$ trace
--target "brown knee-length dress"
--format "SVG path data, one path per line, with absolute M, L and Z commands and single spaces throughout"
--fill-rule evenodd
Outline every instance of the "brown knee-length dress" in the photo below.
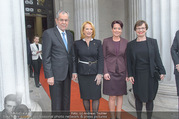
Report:
M 110 96 L 119 96 L 127 94 L 127 89 L 126 82 L 125 80 L 127 75 L 126 60 L 126 54 L 127 40 L 121 37 L 120 39 L 121 40 L 117 42 L 113 41 L 112 37 L 104 39 L 103 44 L 104 63 L 104 76 L 107 72 L 110 76 L 110 80 L 103 80 L 103 93 Z

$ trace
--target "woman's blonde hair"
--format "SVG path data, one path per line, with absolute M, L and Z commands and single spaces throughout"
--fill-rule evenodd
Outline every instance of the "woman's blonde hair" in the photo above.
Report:
M 88 21 L 86 21 L 82 24 L 81 31 L 81 39 L 84 39 L 85 37 L 84 33 L 84 29 L 86 24 L 90 24 L 92 28 L 93 32 L 92 30 L 92 37 L 94 40 L 95 34 L 95 28 L 92 22 Z

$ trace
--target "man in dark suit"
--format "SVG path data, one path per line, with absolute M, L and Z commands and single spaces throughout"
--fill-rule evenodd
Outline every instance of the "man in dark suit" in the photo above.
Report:
M 171 54 L 174 64 L 174 71 L 176 82 L 177 92 L 177 96 L 179 96 L 179 29 L 176 33 L 175 37 L 173 41 L 173 43 L 171 47 Z M 178 101 L 179 103 L 179 98 Z M 179 106 L 179 104 L 177 105 Z M 179 107 L 177 108 L 179 109 Z
M 56 26 L 45 31 L 44 32 L 42 38 L 42 53 L 43 65 L 45 76 L 46 79 L 47 77 L 47 82 L 49 85 L 51 99 L 52 109 L 53 112 L 65 111 L 69 111 L 70 109 L 70 94 L 71 78 L 76 78 L 77 76 L 75 69 L 75 63 L 73 43 L 73 36 L 71 32 L 65 29 L 68 27 L 69 19 L 69 13 L 65 11 L 60 10 L 57 14 L 55 19 L 56 23 L 57 26 Z

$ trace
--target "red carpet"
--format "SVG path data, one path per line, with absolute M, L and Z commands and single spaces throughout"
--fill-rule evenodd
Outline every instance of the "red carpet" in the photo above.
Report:
M 75 112 L 85 112 L 85 108 L 84 110 L 82 99 L 80 97 L 80 93 L 78 83 L 77 83 L 73 81 L 71 83 L 71 100 L 70 111 Z M 47 83 L 47 81 L 44 76 L 43 65 L 40 73 L 40 81 L 44 89 L 50 98 L 50 96 L 49 87 Z M 100 113 L 103 115 L 107 113 L 105 112 L 109 112 L 108 101 L 106 101 L 106 100 L 102 98 L 100 99 L 99 112 L 103 112 L 105 113 Z M 136 119 L 136 118 L 128 113 L 122 113 L 122 119 Z M 105 116 L 104 118 L 100 118 L 103 119 L 107 119 Z M 121 111 L 125 112 L 124 110 Z M 109 118 L 109 113 L 108 116 Z

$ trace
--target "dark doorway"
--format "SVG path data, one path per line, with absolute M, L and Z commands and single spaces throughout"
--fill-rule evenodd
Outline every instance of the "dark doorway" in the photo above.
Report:
M 38 34 L 37 30 L 38 28 L 37 27 L 43 28 L 41 29 L 42 33 L 47 29 L 48 29 L 47 24 L 47 17 L 41 17 L 41 22 L 42 20 L 41 26 L 37 26 L 38 22 L 37 24 L 38 21 L 37 21 L 35 16 L 27 16 L 25 17 L 26 27 L 26 36 L 29 40 L 31 44 L 33 41 L 34 34 L 35 35 L 37 35 L 41 37 L 41 34 Z
M 26 35 L 27 37 L 30 41 L 32 44 L 33 37 L 34 35 L 38 35 L 41 38 L 43 31 L 49 28 L 54 27 L 54 21 L 53 4 L 53 0 L 24 0 L 25 19 L 26 25 Z M 41 40 L 40 41 L 41 43 Z

